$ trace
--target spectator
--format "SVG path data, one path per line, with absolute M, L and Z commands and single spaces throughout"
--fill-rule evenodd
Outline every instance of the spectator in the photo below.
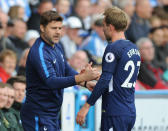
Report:
M 8 15 L 5 13 L 4 12 L 0 11 L 0 21 L 2 25 L 3 28 L 6 29 L 8 20 Z
M 92 5 L 91 11 L 91 15 L 93 15 L 100 14 L 104 12 L 106 8 L 110 8 L 112 5 L 112 4 L 111 0 L 98 0 L 94 3 L 92 3 L 91 7 Z
M 9 109 L 13 104 L 14 103 L 15 91 L 13 88 L 10 84 L 5 84 L 6 89 L 7 87 L 8 96 L 8 100 L 6 105 L 5 106 L 6 109 Z
M 74 53 L 73 56 L 69 59 L 69 63 L 71 67 L 75 69 L 75 70 L 79 72 L 83 69 L 84 69 L 84 68 L 88 62 L 89 62 L 88 57 L 85 51 L 80 50 L 76 52 L 75 51 L 75 55 Z
M 154 15 L 149 19 L 150 25 L 151 28 L 160 27 L 162 25 L 161 20 L 158 16 Z
M 103 54 L 105 50 L 107 44 L 106 39 L 104 35 L 103 28 L 103 18 L 100 17 L 100 16 L 96 16 L 98 17 L 93 19 L 96 19 L 92 21 L 94 21 L 93 23 L 91 35 L 85 40 L 84 41 L 81 46 L 81 49 L 86 50 L 98 61 L 96 62 L 100 64 L 103 56 Z
M 133 17 L 131 21 L 131 23 L 126 32 L 126 35 L 127 39 L 131 40 L 133 43 L 136 42 L 139 38 L 143 37 L 147 37 L 149 32 L 149 27 L 150 29 L 148 19 L 151 17 L 152 13 L 152 8 L 149 2 L 149 0 L 138 0 L 136 1 L 135 12 L 136 12 Z
M 161 20 L 162 25 L 168 25 L 168 15 L 167 11 L 165 11 L 163 7 L 155 7 L 153 11 L 153 15 L 154 15 L 158 16 Z
M 79 36 L 79 29 L 83 28 L 82 27 L 82 24 L 79 18 L 74 16 L 72 16 L 68 18 L 67 21 L 67 28 L 66 35 L 64 35 L 61 39 L 61 43 L 65 52 L 65 55 L 68 60 L 77 50 L 77 46 L 79 46 L 82 42 L 82 37 Z
M 150 39 L 146 38 L 142 38 L 138 40 L 136 44 L 137 44 L 138 48 L 139 48 L 142 59 L 142 60 L 139 73 L 138 79 L 145 89 L 168 89 L 168 87 L 166 83 L 162 80 L 163 71 L 159 68 L 155 66 L 154 65 L 152 62 L 154 58 L 154 54 L 155 50 L 153 44 Z
M 12 106 L 13 110 L 13 112 L 15 115 L 17 119 L 17 129 L 19 129 L 19 131 L 23 131 L 23 129 L 20 116 L 20 112 L 22 105 L 22 104 L 24 101 L 25 97 L 26 81 L 25 77 L 23 76 L 15 76 L 17 77 L 12 77 L 6 82 L 12 85 L 15 91 L 15 93 L 14 102 Z
M 1 21 L 0 24 L 0 53 L 2 50 L 9 49 L 15 51 L 15 48 L 11 40 L 8 38 L 4 36 L 5 34 L 4 35 L 5 31 L 5 30 L 2 26 Z
M 18 130 L 17 123 L 17 119 L 14 113 L 13 114 L 14 110 L 10 107 L 13 105 L 14 100 L 15 92 L 13 88 L 10 84 L 5 84 L 6 89 L 7 87 L 8 96 L 7 103 L 3 109 L 2 111 L 3 111 L 4 116 L 8 122 L 8 125 L 7 130 L 19 131 L 21 130 Z
M 26 76 L 26 62 L 27 58 L 30 48 L 28 48 L 24 50 L 22 54 L 21 58 L 19 62 L 19 65 L 17 75 L 21 76 L 20 75 Z
M 7 102 L 8 97 L 7 88 L 5 88 L 5 84 L 1 82 L 0 83 L 0 124 L 1 122 L 0 126 L 0 130 L 3 131 L 8 131 L 7 128 L 9 123 L 8 122 L 4 116 L 4 114 L 2 110 L 2 108 L 4 108 Z
M 10 18 L 11 19 L 23 19 L 24 21 L 24 8 L 18 5 L 14 5 L 16 6 L 12 6 L 10 9 L 8 13 L 8 15 Z
M 11 84 L 15 90 L 15 101 L 13 107 L 17 110 L 19 111 L 21 108 L 20 106 L 22 102 L 23 104 L 25 97 L 26 82 L 26 80 L 24 76 L 15 76 L 17 77 L 13 77 L 6 82 L 10 84 Z M 9 82 L 12 81 L 12 83 Z
M 75 15 L 81 20 L 82 24 L 82 29 L 87 30 L 89 30 L 91 27 L 91 19 L 90 15 L 91 11 L 91 4 L 90 0 L 77 0 L 75 6 L 75 12 L 76 14 Z
M 61 14 L 61 17 L 62 15 L 65 20 L 70 14 L 70 8 L 71 4 L 69 0 L 57 0 L 55 6 L 56 9 L 59 14 Z
M 6 13 L 8 13 L 10 9 L 10 7 L 17 5 L 18 5 L 24 8 L 25 12 L 24 10 L 24 21 L 27 21 L 31 14 L 31 11 L 29 5 L 28 0 L 17 0 L 13 1 L 9 0 L 1 0 L 0 3 L 0 8 L 2 8 L 2 10 Z
M 135 0 L 116 0 L 113 2 L 114 4 L 115 5 L 126 12 L 128 15 L 129 17 L 130 15 L 130 19 L 133 15 L 135 10 L 135 4 L 134 6 Z
M 28 27 L 28 29 L 32 29 L 35 30 L 40 31 L 40 18 L 41 14 L 45 12 L 53 9 L 53 2 L 52 4 L 51 0 L 41 0 L 41 2 L 40 2 L 38 7 L 37 12 L 33 12 L 30 18 L 27 23 Z
M 157 28 L 153 28 L 150 30 L 150 34 L 149 36 L 152 41 L 154 44 L 155 49 L 155 53 L 154 64 L 161 68 L 161 69 L 165 71 L 167 68 L 168 70 L 168 63 L 166 63 L 166 59 L 168 58 L 168 44 L 165 44 L 164 41 L 164 33 L 162 27 L 155 27 Z
M 25 9 L 24 14 L 24 20 L 27 21 L 31 14 L 31 11 L 29 5 L 28 0 L 14 0 L 16 1 L 10 0 L 0 0 L 0 8 L 2 8 L 2 11 L 6 13 L 7 15 L 8 11 L 9 13 L 10 7 L 17 5 L 18 5 L 24 8 Z
M 11 36 L 14 25 L 12 20 L 10 19 L 9 18 L 7 25 L 7 27 L 6 27 L 4 36 L 7 38 L 10 36 Z
M 5 50 L 1 52 L 0 55 L 0 81 L 4 82 L 5 84 L 7 80 L 14 74 L 16 65 L 17 58 L 15 53 L 13 51 L 9 50 Z
M 1 82 L 0 83 L 0 110 L 5 107 L 6 103 L 7 105 L 8 93 L 7 88 L 5 88 L 5 84 Z M 1 118 L 1 114 L 0 116 Z
M 12 42 L 15 48 L 17 54 L 18 60 L 19 60 L 24 49 L 25 49 L 29 46 L 28 45 L 24 40 L 24 37 L 27 30 L 26 24 L 23 20 L 19 19 L 14 19 L 16 20 L 13 20 L 14 27 L 13 27 L 11 36 L 9 38 Z

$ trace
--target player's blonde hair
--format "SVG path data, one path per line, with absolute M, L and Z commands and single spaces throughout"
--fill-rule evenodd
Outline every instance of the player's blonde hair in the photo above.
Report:
M 114 26 L 116 31 L 124 31 L 128 28 L 127 27 L 129 19 L 128 15 L 122 10 L 117 7 L 113 6 L 113 7 L 106 9 L 104 13 L 105 18 L 105 22 L 107 25 L 111 25 L 110 24 Z

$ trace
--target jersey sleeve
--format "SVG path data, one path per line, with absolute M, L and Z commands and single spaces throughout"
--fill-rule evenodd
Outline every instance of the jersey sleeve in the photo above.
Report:
M 119 59 L 119 55 L 118 54 L 117 49 L 114 48 L 116 47 L 110 46 L 108 45 L 106 48 L 105 52 L 103 56 L 102 66 L 102 70 L 103 72 L 107 72 L 114 73 L 115 70 L 117 65 L 117 60 Z
M 117 66 L 117 62 L 119 58 L 119 54 L 117 50 L 114 46 L 108 45 L 106 48 L 103 58 L 102 68 L 102 72 L 101 76 L 92 93 L 90 97 L 88 98 L 87 103 L 91 105 L 94 105 L 97 100 L 109 87 L 110 80 L 112 79 L 113 74 L 115 71 Z
M 94 105 L 98 98 L 107 90 L 108 90 L 110 81 L 112 78 L 112 74 L 109 72 L 102 72 L 101 76 L 99 80 L 91 94 L 87 101 L 87 103 L 91 105 L 91 106 Z
M 32 51 L 31 54 L 31 63 L 35 69 L 37 71 L 38 75 L 41 79 L 48 87 L 52 89 L 65 88 L 71 86 L 76 85 L 75 78 L 75 76 L 74 75 L 65 77 L 57 77 L 57 76 L 52 63 L 52 59 L 50 57 L 49 53 L 42 48 L 40 44 L 40 47 L 38 51 L 33 53 Z

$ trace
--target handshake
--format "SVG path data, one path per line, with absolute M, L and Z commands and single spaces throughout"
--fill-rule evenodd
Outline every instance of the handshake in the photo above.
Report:
M 96 84 L 96 82 L 91 81 L 94 80 L 98 80 L 100 77 L 100 73 L 96 68 L 92 68 L 92 63 L 90 63 L 86 65 L 84 69 L 82 69 L 80 73 L 77 75 L 75 77 L 77 84 L 81 85 L 82 86 L 86 86 L 91 92 L 93 89 Z

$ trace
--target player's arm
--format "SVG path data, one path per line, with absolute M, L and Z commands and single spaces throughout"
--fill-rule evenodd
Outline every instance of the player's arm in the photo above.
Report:
M 74 70 L 67 62 L 66 60 L 65 63 L 66 76 L 69 76 L 78 75 L 79 73 Z M 88 90 L 93 91 L 94 86 L 95 88 L 96 82 L 90 81 L 84 81 L 86 82 L 81 82 L 77 84 L 79 85 L 87 88 Z M 85 72 L 84 71 L 83 69 L 80 73 L 81 74 Z M 89 64 L 87 65 L 90 66 L 93 64 L 91 63 Z
M 80 83 L 85 81 L 89 81 L 95 79 L 99 74 L 95 71 L 97 70 L 93 69 L 87 68 L 87 71 L 85 73 L 81 74 L 74 75 L 65 77 L 57 77 L 58 75 L 55 71 L 54 67 L 52 62 L 53 62 L 50 58 L 47 52 L 43 51 L 41 51 L 41 54 L 34 56 L 30 57 L 33 59 L 31 59 L 33 66 L 36 70 L 40 77 L 43 82 L 45 82 L 46 85 L 52 89 L 64 88 L 72 86 Z
M 87 101 L 78 113 L 76 118 L 76 122 L 81 125 L 85 122 L 85 118 L 89 110 L 90 106 L 94 105 L 98 98 L 108 89 L 110 81 L 112 78 L 112 74 L 109 72 L 103 72 L 98 82 L 92 92 L 91 95 Z
M 82 108 L 78 113 L 76 118 L 76 122 L 81 125 L 84 123 L 85 119 L 86 116 L 89 110 L 90 106 L 94 105 L 97 100 L 109 87 L 110 80 L 112 79 L 112 76 L 116 69 L 117 63 L 117 59 L 119 58 L 117 54 L 116 56 L 117 53 L 116 52 L 115 54 L 116 50 L 110 48 L 106 48 L 103 58 L 102 69 L 102 74 L 93 91 L 87 101 Z

